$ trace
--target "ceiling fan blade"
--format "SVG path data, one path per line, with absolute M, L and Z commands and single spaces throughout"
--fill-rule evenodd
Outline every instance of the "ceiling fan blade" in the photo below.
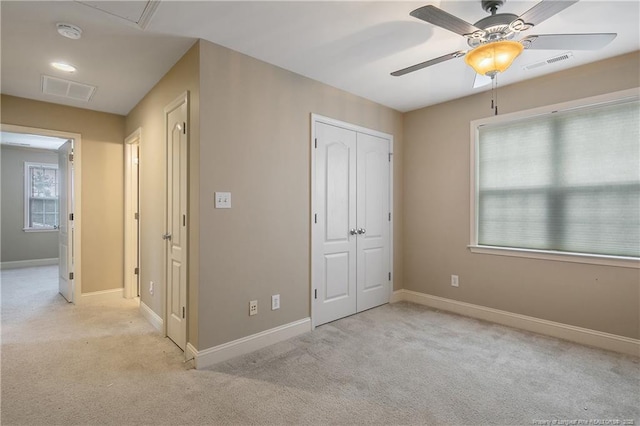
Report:
M 395 71 L 390 74 L 393 76 L 400 76 L 422 69 L 445 61 L 463 56 L 467 53 L 464 51 L 458 51 L 446 55 L 423 62 L 400 70 Z
M 475 73 L 475 76 L 473 86 L 474 89 L 488 85 L 492 83 L 492 78 L 488 76 Z
M 414 10 L 409 14 L 412 16 L 432 24 L 443 28 L 463 36 L 480 30 L 477 27 L 432 5 L 427 5 Z
M 525 49 L 533 49 L 540 50 L 544 49 L 549 50 L 596 50 L 605 46 L 617 37 L 617 33 L 588 33 L 586 34 L 558 34 L 536 35 L 529 36 L 519 41 L 524 45 Z
M 543 0 L 518 17 L 526 24 L 537 25 L 568 7 L 579 1 L 580 0 L 568 0 L 564 1 L 554 0 Z

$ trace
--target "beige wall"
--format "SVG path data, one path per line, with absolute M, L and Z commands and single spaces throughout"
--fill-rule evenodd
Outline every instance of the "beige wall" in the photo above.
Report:
M 404 224 L 407 231 L 404 235 L 404 288 L 433 295 L 629 337 L 640 338 L 640 271 L 636 269 L 558 262 L 477 254 L 468 252 L 470 203 L 469 186 L 470 162 L 469 146 L 470 120 L 491 116 L 489 92 L 484 93 L 404 114 L 405 152 Z M 499 89 L 500 112 L 505 113 L 568 101 L 640 86 L 639 53 L 634 53 L 568 70 Z M 460 275 L 460 288 L 450 287 L 450 274 Z
M 190 166 L 189 193 L 197 196 L 189 196 L 189 221 L 190 273 L 188 291 L 189 305 L 187 342 L 197 342 L 197 257 L 198 225 L 197 220 L 198 208 L 197 185 L 199 136 L 199 50 L 197 42 L 153 88 L 126 117 L 126 135 L 141 127 L 140 158 L 140 268 L 141 300 L 161 317 L 164 317 L 164 252 L 166 243 L 161 237 L 165 232 L 165 185 L 166 151 L 164 127 L 164 108 L 187 90 L 190 94 L 189 127 L 189 146 Z M 155 284 L 155 290 L 153 294 L 148 291 L 152 280 Z
M 394 175 L 395 217 L 402 218 L 402 178 L 403 138 L 401 113 L 205 41 L 200 41 L 201 87 L 200 200 L 200 240 L 199 339 L 197 348 L 201 350 L 307 317 L 310 313 L 310 114 L 315 113 L 391 134 L 395 137 Z M 394 228 L 395 246 L 395 287 L 402 287 L 402 222 L 396 219 Z M 214 209 L 215 191 L 231 191 L 232 209 Z M 259 301 L 259 314 L 253 317 L 248 317 L 248 302 L 254 299 Z M 281 294 L 281 309 L 271 312 L 270 299 L 273 294 Z
M 82 293 L 119 288 L 123 287 L 123 157 L 124 117 L 118 115 L 99 112 L 2 95 L 1 99 L 2 123 L 30 127 L 82 134 L 82 205 L 79 213 L 82 217 Z
M 24 162 L 34 162 L 58 164 L 58 156 L 56 152 L 36 149 L 29 149 L 7 146 L 1 146 L 1 180 L 2 184 L 1 193 L 2 222 L 1 227 L 1 251 L 0 258 L 2 262 L 21 261 L 39 259 L 49 259 L 58 257 L 58 231 L 34 232 L 24 232 L 24 205 L 25 201 Z

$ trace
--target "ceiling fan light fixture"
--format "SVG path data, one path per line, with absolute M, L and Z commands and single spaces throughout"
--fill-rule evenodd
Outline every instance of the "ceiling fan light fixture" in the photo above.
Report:
M 500 72 L 504 72 L 512 64 L 515 59 L 523 51 L 524 47 L 520 42 L 505 40 L 501 40 L 480 45 L 469 52 L 465 56 L 465 62 L 475 70 L 478 74 L 490 76 L 494 76 Z

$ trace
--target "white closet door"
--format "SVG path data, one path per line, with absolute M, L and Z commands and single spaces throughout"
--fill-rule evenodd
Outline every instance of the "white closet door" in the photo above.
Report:
M 389 164 L 389 140 L 374 136 L 358 133 L 357 140 L 357 256 L 357 313 L 388 302 L 390 293 L 390 268 L 389 237 L 390 233 Z
M 315 129 L 317 142 L 316 155 L 316 186 L 315 190 L 316 208 L 313 239 L 314 249 L 313 269 L 314 295 L 314 320 L 316 325 L 323 324 L 356 313 L 356 247 L 357 237 L 355 233 L 356 223 L 356 132 L 318 122 Z
M 314 324 L 319 325 L 389 302 L 390 292 L 390 166 L 389 157 L 391 140 L 330 124 L 316 122 L 314 151 L 315 163 L 314 195 L 315 207 L 312 237 L 313 251 L 312 263 Z

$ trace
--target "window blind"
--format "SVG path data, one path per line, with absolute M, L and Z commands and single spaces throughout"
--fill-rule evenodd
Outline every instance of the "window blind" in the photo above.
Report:
M 640 101 L 634 100 L 564 111 L 512 122 L 480 126 L 477 144 L 477 236 L 479 245 L 632 257 L 640 257 Z

